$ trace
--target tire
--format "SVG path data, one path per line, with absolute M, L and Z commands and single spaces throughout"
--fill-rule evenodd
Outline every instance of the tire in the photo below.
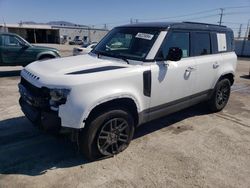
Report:
M 88 160 L 92 161 L 102 157 L 107 157 L 115 155 L 121 152 L 127 148 L 134 135 L 134 120 L 131 114 L 127 110 L 123 109 L 110 109 L 106 112 L 100 113 L 94 117 L 87 123 L 85 128 L 80 133 L 78 140 L 80 150 Z
M 213 112 L 218 112 L 222 110 L 226 105 L 229 99 L 230 95 L 231 88 L 231 84 L 229 80 L 227 79 L 221 79 L 223 80 L 219 80 L 215 87 L 213 94 L 211 98 L 208 103 L 209 105 L 210 110 Z

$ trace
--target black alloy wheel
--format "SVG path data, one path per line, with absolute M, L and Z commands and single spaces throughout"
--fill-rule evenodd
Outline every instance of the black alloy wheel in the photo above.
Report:
M 231 84 L 229 80 L 225 78 L 226 79 L 219 80 L 214 89 L 213 94 L 208 102 L 209 107 L 212 112 L 217 112 L 222 110 L 226 105 L 229 99 L 231 90 Z
M 226 105 L 226 104 L 228 101 L 230 93 L 230 87 L 229 89 L 227 82 L 226 84 L 225 82 L 221 84 L 218 89 L 216 95 L 216 99 L 217 105 L 221 107 Z
M 103 126 L 97 138 L 97 144 L 99 152 L 104 155 L 114 155 L 122 151 L 126 148 L 129 143 L 129 133 L 130 129 L 128 123 L 125 119 L 121 118 L 113 118 L 106 122 Z
M 99 158 L 107 157 L 115 155 L 121 152 L 127 148 L 134 135 L 134 118 L 128 110 L 119 108 L 119 109 L 114 107 L 109 109 L 105 109 L 105 112 L 100 112 L 91 116 L 87 121 L 86 126 L 80 133 L 78 140 L 80 149 L 86 158 L 90 160 L 95 160 Z

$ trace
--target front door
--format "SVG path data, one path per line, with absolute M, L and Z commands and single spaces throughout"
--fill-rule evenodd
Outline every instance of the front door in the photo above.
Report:
M 22 58 L 26 52 L 26 48 L 24 48 L 21 42 L 16 36 L 12 35 L 7 35 L 7 34 L 5 35 L 1 35 L 2 42 L 1 45 L 1 52 L 2 64 L 7 65 L 5 66 L 12 65 L 16 65 L 20 64 L 20 65 L 26 60 Z
M 175 61 L 157 62 L 151 65 L 152 85 L 150 106 L 149 119 L 154 119 L 169 113 L 172 111 L 178 111 L 172 107 L 182 105 L 182 107 L 187 106 L 189 98 L 194 94 L 194 86 L 197 75 L 196 67 L 196 63 L 193 57 L 190 57 L 190 32 L 182 32 L 174 31 L 168 34 L 160 50 L 162 50 L 165 57 L 168 53 L 170 47 L 176 47 L 180 48 L 183 52 L 183 56 L 181 60 L 174 62 Z

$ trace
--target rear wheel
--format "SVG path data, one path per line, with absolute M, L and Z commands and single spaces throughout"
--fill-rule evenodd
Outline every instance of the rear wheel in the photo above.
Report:
M 227 79 L 222 79 L 216 84 L 214 92 L 209 102 L 209 106 L 212 111 L 215 112 L 221 111 L 226 105 L 228 101 L 230 96 L 231 86 L 230 81 Z
M 110 109 L 108 112 L 101 113 L 87 123 L 87 127 L 82 130 L 79 137 L 79 141 L 80 149 L 84 155 L 86 157 L 90 160 L 93 160 L 102 157 L 115 155 L 121 152 L 127 148 L 134 135 L 134 123 L 132 115 L 127 111 L 123 109 Z

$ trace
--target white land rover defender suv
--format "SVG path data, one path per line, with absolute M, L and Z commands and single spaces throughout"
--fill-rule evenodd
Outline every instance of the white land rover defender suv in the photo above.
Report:
M 141 124 L 183 109 L 201 102 L 206 101 L 207 106 L 214 112 L 222 110 L 228 102 L 230 92 L 230 88 L 234 81 L 237 58 L 233 48 L 233 33 L 231 29 L 222 26 L 198 23 L 182 22 L 184 23 L 141 23 L 117 27 L 111 30 L 97 45 L 89 54 L 44 61 L 38 61 L 28 65 L 21 72 L 21 81 L 19 85 L 20 99 L 20 104 L 23 112 L 30 121 L 47 129 L 58 128 L 70 128 L 76 137 L 83 154 L 90 159 L 117 154 L 127 147 L 133 137 L 135 127 Z

